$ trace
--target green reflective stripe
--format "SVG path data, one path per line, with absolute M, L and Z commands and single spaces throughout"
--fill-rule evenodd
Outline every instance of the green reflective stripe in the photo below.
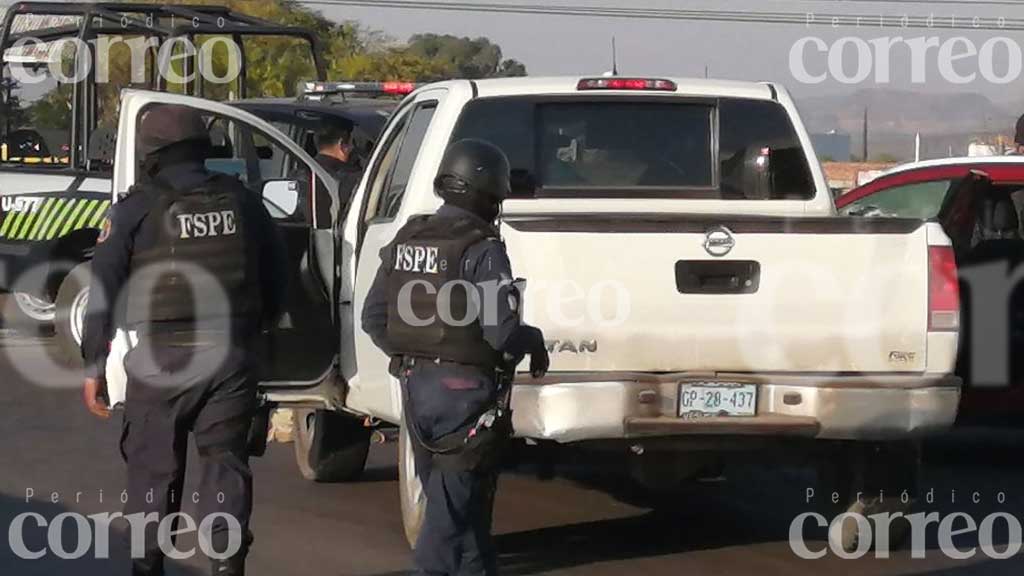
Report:
M 46 231 L 43 236 L 43 240 L 50 240 L 56 237 L 57 232 L 70 211 L 76 204 L 76 200 L 70 200 L 65 204 L 63 208 L 46 229 Z
M 8 233 L 8 237 L 13 239 L 22 222 L 25 220 L 27 212 L 22 211 L 17 213 L 17 215 L 13 218 L 13 222 Z
M 62 205 L 64 201 L 61 199 L 49 199 L 44 205 L 32 228 L 29 232 L 27 238 L 30 240 L 36 240 L 40 239 L 39 231 L 45 224 L 52 213 Z
M 10 227 L 10 223 L 14 220 L 14 215 L 8 212 L 3 215 L 3 225 L 0 225 L 0 238 L 3 238 L 7 236 L 7 231 Z
M 5 237 L 7 232 L 11 225 L 15 217 L 13 213 L 4 213 L 4 220 L 2 225 L 0 225 L 0 237 Z
M 103 201 L 89 224 L 89 227 L 94 228 L 98 228 L 102 224 L 103 220 L 106 216 L 110 206 L 112 202 L 108 201 Z
M 10 233 L 10 238 L 19 240 L 24 239 L 39 215 L 41 213 L 46 201 L 45 201 L 38 205 L 35 210 L 28 214 L 24 221 L 17 230 L 12 229 Z
M 94 200 L 89 202 L 80 217 L 74 225 L 74 230 L 78 230 L 84 228 L 90 217 L 101 202 L 97 200 Z
M 60 237 L 62 237 L 70 232 L 75 223 L 79 217 L 82 210 L 91 204 L 91 201 L 81 201 L 77 202 L 75 209 L 71 212 L 59 234 Z

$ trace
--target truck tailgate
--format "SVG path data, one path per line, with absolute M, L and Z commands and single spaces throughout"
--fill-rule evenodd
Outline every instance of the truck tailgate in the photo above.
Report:
M 923 372 L 927 366 L 928 314 L 928 242 L 926 225 L 916 220 L 880 219 L 635 215 L 554 215 L 507 218 L 502 229 L 516 274 L 527 279 L 524 317 L 543 329 L 552 349 L 552 370 L 673 372 L 678 371 L 785 372 Z

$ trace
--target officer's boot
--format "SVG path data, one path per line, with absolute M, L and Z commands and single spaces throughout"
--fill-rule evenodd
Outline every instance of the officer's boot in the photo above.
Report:
M 240 549 L 230 558 L 222 560 L 212 560 L 211 567 L 211 576 L 244 576 L 246 560 L 248 553 L 254 539 L 251 531 L 246 530 Z M 228 545 L 227 538 L 228 535 L 226 531 L 215 532 L 212 539 L 215 550 L 226 550 Z
M 144 557 L 133 559 L 131 572 L 132 576 L 163 576 L 164 572 L 164 557 L 159 552 L 155 553 L 148 551 Z

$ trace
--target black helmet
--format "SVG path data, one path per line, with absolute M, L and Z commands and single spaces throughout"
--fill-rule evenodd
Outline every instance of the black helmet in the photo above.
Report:
M 462 139 L 450 145 L 445 152 L 438 174 L 434 182 L 435 188 L 439 195 L 447 201 L 459 202 L 484 200 L 493 204 L 499 204 L 510 194 L 510 163 L 502 150 L 490 142 L 478 139 Z
M 210 143 L 209 135 L 201 114 L 198 110 L 186 106 L 166 104 L 157 104 L 145 111 L 140 121 L 139 130 L 139 153 L 142 158 L 175 144 L 182 142 L 194 141 L 198 143 Z

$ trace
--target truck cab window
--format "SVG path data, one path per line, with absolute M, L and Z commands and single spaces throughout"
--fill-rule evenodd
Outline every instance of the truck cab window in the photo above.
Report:
M 804 150 L 786 110 L 776 101 L 722 99 L 719 105 L 719 154 L 722 199 L 807 200 L 814 198 L 815 188 Z
M 0 79 L 0 165 L 11 167 L 23 166 L 45 169 L 70 168 L 73 84 L 65 82 L 51 71 L 51 66 L 63 73 L 66 80 L 74 78 L 75 44 L 65 43 L 60 51 L 55 44 L 29 44 L 20 46 L 12 46 L 3 52 L 3 70 Z
M 512 197 L 529 198 L 539 195 L 558 197 L 665 197 L 752 200 L 810 199 L 816 191 L 804 150 L 786 110 L 778 102 L 722 98 L 718 100 L 662 103 L 647 100 L 569 101 L 537 96 L 482 98 L 467 104 L 451 139 L 479 138 L 493 142 L 504 150 L 512 166 Z

